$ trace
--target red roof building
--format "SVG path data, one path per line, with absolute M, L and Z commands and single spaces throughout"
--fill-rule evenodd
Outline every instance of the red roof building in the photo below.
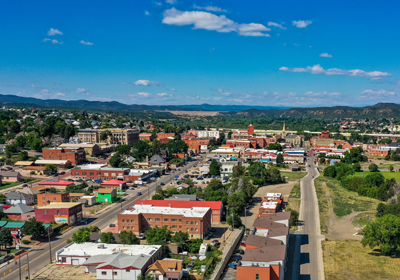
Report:
M 204 207 L 210 207 L 212 211 L 212 222 L 215 223 L 220 223 L 223 211 L 223 205 L 221 201 L 192 201 L 172 200 L 139 200 L 134 203 L 138 205 L 142 204 L 145 205 L 150 205 L 162 207 L 181 208 Z
M 117 188 L 121 189 L 121 190 L 126 188 L 126 181 L 118 180 L 111 180 L 101 183 L 101 186 L 104 188 L 112 188 L 117 189 Z
M 54 188 L 62 190 L 65 190 L 67 186 L 74 184 L 73 182 L 63 180 L 59 180 L 57 181 L 48 181 L 40 182 L 39 185 L 44 186 L 46 186 L 50 188 L 54 187 Z

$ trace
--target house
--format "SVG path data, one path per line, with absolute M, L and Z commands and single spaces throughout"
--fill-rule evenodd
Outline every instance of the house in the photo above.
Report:
M 93 256 L 108 256 L 112 255 L 116 252 L 122 252 L 127 255 L 146 255 L 150 256 L 150 261 L 149 265 L 153 263 L 162 256 L 162 245 L 136 245 L 114 244 L 94 243 L 88 242 L 79 244 L 73 243 L 69 244 L 63 248 L 59 249 L 56 253 L 56 265 L 82 265 Z M 93 267 L 87 263 L 88 269 L 84 268 L 86 272 L 93 271 Z M 97 278 L 100 279 L 113 279 L 110 277 L 106 278 Z M 145 273 L 146 266 L 142 272 Z M 111 276 L 110 272 L 107 274 Z
M 275 246 L 270 246 L 254 249 L 247 249 L 244 254 L 241 261 L 238 263 L 236 279 L 239 280 L 255 279 L 266 280 L 284 280 L 284 271 L 286 264 L 286 245 L 277 245 Z
M 86 162 L 86 154 L 84 148 L 80 147 L 67 147 L 63 148 L 59 147 L 55 147 L 53 148 L 43 149 L 42 152 L 44 161 L 45 160 L 67 160 L 71 162 L 71 163 L 75 165 L 79 165 L 85 162 Z
M 173 200 L 190 201 L 197 201 L 197 197 L 196 195 L 182 194 L 176 194 L 172 195 L 172 196 L 168 198 L 164 198 L 164 200 Z
M 253 249 L 260 248 L 268 246 L 274 246 L 281 245 L 283 244 L 281 240 L 279 240 L 267 237 L 250 234 L 247 238 L 245 242 L 246 251 L 248 249 Z
M 104 182 L 100 184 L 102 187 L 103 188 L 112 188 L 121 191 L 125 189 L 126 189 L 126 181 L 118 180 L 110 180 L 105 182 Z
M 19 182 L 21 179 L 21 174 L 19 172 L 13 171 L 0 171 L 0 176 L 2 177 L 2 181 L 9 182 Z
M 69 181 L 63 180 L 56 180 L 52 181 L 44 181 L 39 183 L 38 185 L 41 186 L 51 188 L 55 188 L 61 190 L 65 190 L 69 185 L 73 185 L 74 183 Z
M 24 193 L 18 192 L 10 192 L 5 195 L 6 197 L 6 203 L 8 204 L 15 205 L 19 203 L 22 203 L 29 206 L 30 205 L 34 204 L 34 197 L 35 196 Z
M 169 230 L 174 232 L 181 231 L 187 232 L 191 238 L 203 238 L 211 228 L 211 207 L 196 207 L 182 208 L 162 207 L 150 205 L 136 204 L 134 206 L 118 214 L 118 230 L 121 231 L 125 230 L 134 232 L 136 234 L 148 231 L 150 229 L 156 226 L 162 227 L 167 226 Z M 185 201 L 190 203 L 193 201 Z
M 35 161 L 35 165 L 40 166 L 52 165 L 56 165 L 59 168 L 70 168 L 72 165 L 71 161 L 67 160 L 46 160 L 42 159 L 44 160 L 37 160 Z
M 35 216 L 34 208 L 30 207 L 23 203 L 19 203 L 15 205 L 5 210 L 4 209 L 4 214 L 6 214 L 9 219 L 15 220 L 26 221 Z
M 98 189 L 94 190 L 94 194 L 97 195 L 96 201 L 99 202 L 113 202 L 117 201 L 117 197 L 116 190 L 114 189 L 104 188 L 100 188 L 102 189 Z
M 227 174 L 232 175 L 233 173 L 233 171 L 234 165 L 230 164 L 222 164 L 220 170 L 222 174 Z
M 80 222 L 82 219 L 82 203 L 64 202 L 56 202 L 45 206 L 41 206 L 35 209 L 35 215 L 37 220 L 46 223 L 57 222 L 55 223 L 63 224 L 65 223 L 69 225 L 73 225 Z
M 152 276 L 157 279 L 173 279 L 180 280 L 182 277 L 182 260 L 168 259 L 165 259 L 161 260 L 157 260 L 154 264 L 150 265 L 146 272 L 146 275 L 151 276 Z
M 95 204 L 96 204 L 96 197 L 94 196 L 83 196 L 76 202 L 79 202 L 86 206 L 91 206 Z
M 103 152 L 99 145 L 98 144 L 90 143 L 73 144 L 69 144 L 65 143 L 67 144 L 62 144 L 58 147 L 63 148 L 71 147 L 76 148 L 83 148 L 85 151 L 85 153 L 91 156 L 96 156 L 102 153 Z
M 223 203 L 220 201 L 197 201 L 177 200 L 137 200 L 134 205 L 148 205 L 166 207 L 177 208 L 181 208 L 204 207 L 210 207 L 212 211 L 212 223 L 220 223 L 222 218 L 223 208 Z
M 165 163 L 166 161 L 159 155 L 154 155 L 150 158 L 149 163 L 152 165 L 160 165 Z
M 70 197 L 68 192 L 64 192 L 66 193 L 50 193 L 38 194 L 37 197 L 37 204 L 40 205 L 44 205 L 42 206 L 49 204 L 53 202 L 70 202 Z

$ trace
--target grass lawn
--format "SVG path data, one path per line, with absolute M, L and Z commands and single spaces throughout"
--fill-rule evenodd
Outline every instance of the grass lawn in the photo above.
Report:
M 291 179 L 301 179 L 307 175 L 307 172 L 291 172 L 281 171 L 281 176 L 286 177 L 288 177 L 289 181 Z
M 10 249 L 10 253 L 15 253 L 21 250 L 19 249 Z
M 378 172 L 381 174 L 387 179 L 393 178 L 397 181 L 400 182 L 400 172 Z M 364 177 L 368 175 L 373 173 L 374 172 L 364 171 L 362 172 L 356 172 L 355 174 L 360 176 L 364 176 Z
M 32 179 L 32 182 L 29 180 L 31 179 L 24 179 L 20 182 L 7 182 L 3 181 L 1 185 L 0 190 L 10 188 L 16 186 L 21 185 L 25 183 L 30 184 L 30 183 L 34 184 L 33 183 L 40 181 L 41 180 L 36 179 Z
M 315 186 L 318 199 L 320 217 L 321 231 L 326 233 L 329 216 L 329 208 L 332 207 L 334 214 L 338 217 L 342 217 L 350 214 L 354 212 L 372 210 L 376 210 L 377 205 L 382 201 L 366 197 L 360 196 L 355 192 L 350 191 L 342 187 L 338 181 L 321 176 L 315 179 Z
M 300 212 L 300 205 L 301 201 L 300 200 L 301 194 L 300 183 L 298 183 L 294 185 L 290 193 L 287 207 L 287 211 L 294 210 L 295 210 L 298 212 Z M 297 226 L 294 226 L 289 229 L 293 231 L 297 230 Z
M 377 251 L 372 250 L 368 247 L 364 248 L 359 241 L 353 240 L 326 240 L 322 241 L 324 268 L 326 280 L 340 280 L 344 279 L 361 280 L 390 279 L 400 279 L 400 260 L 399 256 L 383 256 Z

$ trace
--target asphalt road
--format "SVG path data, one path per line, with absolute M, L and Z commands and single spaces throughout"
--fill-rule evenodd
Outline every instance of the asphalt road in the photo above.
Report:
M 159 185 L 162 181 L 165 185 L 166 189 L 171 177 L 184 175 L 186 170 L 201 162 L 203 158 L 196 158 L 196 160 L 191 162 L 190 163 L 178 168 L 182 171 L 177 171 L 169 175 L 162 176 L 155 182 L 150 183 L 146 187 L 142 187 L 141 190 L 142 195 L 140 196 L 129 195 L 123 199 L 122 203 L 116 203 L 113 207 L 108 210 L 103 212 L 96 217 L 87 220 L 87 225 L 97 226 L 101 229 L 105 228 L 108 225 L 116 220 L 116 215 L 123 209 L 133 205 L 136 200 L 149 199 L 155 192 L 156 184 Z M 45 244 L 33 250 L 28 253 L 29 259 L 30 274 L 32 275 L 33 273 L 46 265 L 50 262 L 49 245 Z M 72 234 L 82 227 L 86 227 L 86 222 L 81 222 L 81 224 L 72 228 L 72 229 L 61 235 L 55 236 L 51 238 L 51 257 L 54 262 L 55 256 L 55 252 L 66 245 L 66 240 L 72 237 Z M 19 279 L 19 265 L 16 265 L 13 261 L 10 264 L 0 269 L 0 279 Z M 25 255 L 21 257 L 21 279 L 25 279 L 28 273 L 25 269 L 27 266 L 27 257 Z M 3 276 L 5 272 L 7 275 Z
M 314 157 L 310 157 L 308 161 L 309 167 L 307 167 L 308 175 L 303 180 L 301 186 L 301 205 L 299 221 L 300 221 L 299 234 L 302 235 L 302 242 L 300 260 L 300 275 L 299 279 L 310 279 L 312 280 L 323 279 L 323 267 L 321 245 L 320 241 L 322 237 L 320 234 L 320 229 L 319 216 L 318 203 L 315 190 L 314 182 L 314 178 L 318 176 L 318 173 L 314 164 Z

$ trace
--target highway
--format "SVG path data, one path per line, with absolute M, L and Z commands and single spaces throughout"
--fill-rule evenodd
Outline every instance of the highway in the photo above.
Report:
M 123 199 L 122 203 L 115 203 L 113 207 L 87 220 L 87 225 L 89 226 L 93 225 L 103 229 L 111 223 L 114 223 L 116 219 L 116 215 L 123 209 L 133 205 L 136 200 L 148 199 L 155 191 L 156 185 L 159 185 L 162 181 L 165 185 L 164 188 L 166 188 L 170 182 L 170 177 L 173 181 L 174 176 L 179 176 L 184 175 L 186 170 L 192 168 L 195 164 L 199 164 L 203 158 L 201 157 L 185 165 L 178 168 L 182 171 L 176 171 L 170 175 L 161 176 L 158 180 L 147 185 L 147 187 L 142 187 L 141 190 L 142 195 L 139 196 L 135 195 L 129 195 Z M 50 261 L 49 245 L 47 243 L 28 252 L 29 258 L 29 264 L 30 276 L 36 271 L 47 265 Z M 74 227 L 70 230 L 61 235 L 55 236 L 51 238 L 51 257 L 54 262 L 56 251 L 67 245 L 66 240 L 72 237 L 73 233 L 82 227 L 86 227 L 86 222 L 81 222 L 80 225 Z M 0 269 L 0 279 L 19 279 L 19 265 L 16 265 L 13 261 L 11 263 Z M 28 274 L 25 270 L 27 267 L 27 257 L 25 255 L 21 257 L 21 279 L 25 279 Z M 7 276 L 3 276 L 5 272 Z
M 299 279 L 323 280 L 324 278 L 323 262 L 322 255 L 321 241 L 324 237 L 320 233 L 320 226 L 318 202 L 314 184 L 314 178 L 318 177 L 319 174 L 314 164 L 315 157 L 309 157 L 308 163 L 311 167 L 307 167 L 308 175 L 301 180 L 301 202 L 299 222 L 300 224 L 298 234 L 302 235 L 302 241 L 300 261 L 301 264 L 300 269 L 300 275 Z

